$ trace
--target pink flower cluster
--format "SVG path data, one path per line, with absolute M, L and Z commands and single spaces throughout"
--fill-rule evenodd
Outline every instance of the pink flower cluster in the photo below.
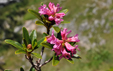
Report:
M 67 30 L 65 27 L 62 32 L 61 30 L 61 35 L 62 39 L 61 40 L 57 39 L 54 35 L 54 31 L 52 31 L 52 33 L 51 37 L 47 38 L 47 42 L 51 44 L 54 44 L 53 49 L 51 50 L 55 51 L 55 52 L 57 56 L 60 55 L 59 59 L 61 59 L 63 57 L 67 59 L 73 58 L 72 57 L 75 53 L 76 55 L 76 49 L 80 50 L 78 48 L 78 44 L 77 46 L 76 44 L 74 48 L 71 44 L 68 43 L 71 42 L 79 42 L 80 40 L 78 38 L 78 34 L 75 35 L 75 36 L 67 38 L 67 36 L 70 32 L 71 34 L 71 31 L 67 32 Z
M 55 21 L 55 22 L 58 26 L 61 22 L 62 21 L 64 20 L 62 19 L 64 15 L 65 17 L 65 14 L 63 13 L 57 13 L 63 8 L 61 8 L 59 4 L 58 3 L 55 7 L 54 3 L 52 3 L 50 2 L 47 8 L 45 4 L 42 5 L 44 6 L 39 7 L 39 11 L 40 15 L 47 15 L 48 16 L 48 20 L 51 21 Z M 49 7 L 49 8 L 48 9 L 48 7 Z

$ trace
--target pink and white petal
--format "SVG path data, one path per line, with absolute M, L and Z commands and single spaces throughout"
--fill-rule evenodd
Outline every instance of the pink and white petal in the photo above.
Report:
M 56 25 L 59 25 L 61 23 L 60 19 L 56 18 L 55 17 L 55 21 Z
M 62 32 L 61 30 L 61 32 L 62 40 L 66 40 L 67 38 L 66 34 L 67 30 L 65 27 Z
M 75 48 L 80 51 L 80 48 L 79 50 L 78 45 L 75 45 Z
M 68 53 L 64 48 L 62 51 L 62 56 L 67 59 L 71 58 L 70 53 Z
M 62 9 L 62 6 L 61 8 L 59 4 L 56 5 L 57 9 L 57 13 L 58 12 Z
M 54 35 L 54 31 L 52 31 L 52 33 L 51 37 L 47 38 L 47 42 L 53 44 L 55 44 L 57 41 L 57 39 Z
M 76 47 L 74 47 L 67 42 L 65 42 L 66 49 L 69 51 L 72 51 L 76 49 Z
M 73 37 L 70 37 L 66 40 L 69 42 L 79 42 L 80 40 L 78 38 L 78 34 Z
M 55 19 L 54 18 L 53 16 L 49 16 L 49 20 L 51 21 Z
M 50 9 L 51 10 L 53 10 L 54 3 L 52 3 L 50 2 L 48 6 Z
M 57 13 L 55 14 L 56 18 L 63 18 L 61 17 L 65 16 L 65 13 Z

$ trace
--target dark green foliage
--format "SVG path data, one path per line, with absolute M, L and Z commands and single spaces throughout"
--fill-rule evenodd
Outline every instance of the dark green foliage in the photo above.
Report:
M 32 66 L 29 71 L 35 71 L 35 70 Z
M 20 71 L 24 71 L 24 70 L 21 66 Z

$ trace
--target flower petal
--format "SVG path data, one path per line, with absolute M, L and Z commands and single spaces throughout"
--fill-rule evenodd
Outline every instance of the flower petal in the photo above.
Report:
M 49 16 L 49 20 L 51 21 L 55 19 L 54 18 L 53 16 Z
M 57 41 L 57 39 L 54 35 L 54 31 L 52 31 L 52 33 L 51 38 L 50 36 L 47 40 L 48 43 L 55 44 Z
M 62 54 L 59 59 L 61 59 L 63 57 L 67 59 L 71 58 L 70 53 L 68 53 L 65 49 L 65 47 L 62 51 Z
M 63 40 L 67 40 L 67 36 L 70 32 L 71 34 L 71 29 L 68 33 L 66 28 L 64 28 L 62 32 L 61 30 L 62 41 Z
M 80 40 L 78 38 L 78 34 L 77 34 L 73 37 L 71 37 L 66 40 L 69 42 L 79 42 Z

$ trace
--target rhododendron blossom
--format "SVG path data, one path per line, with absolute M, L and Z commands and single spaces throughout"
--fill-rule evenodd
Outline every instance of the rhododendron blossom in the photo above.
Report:
M 65 14 L 63 13 L 57 13 L 63 8 L 61 8 L 59 4 L 58 3 L 55 7 L 54 3 L 52 3 L 50 2 L 47 8 L 45 4 L 43 4 L 40 8 L 39 6 L 39 11 L 40 15 L 46 15 L 49 21 L 55 21 L 55 22 L 58 26 L 61 22 L 62 21 L 64 20 L 62 19 L 64 15 L 65 17 Z M 48 9 L 48 7 L 49 7 L 49 8 Z
M 47 42 L 51 44 L 54 44 L 53 49 L 51 50 L 55 51 L 56 55 L 61 57 L 58 59 L 61 59 L 63 57 L 67 59 L 69 59 L 73 56 L 74 56 L 75 53 L 76 55 L 76 49 L 80 50 L 78 48 L 78 44 L 77 46 L 76 44 L 74 48 L 69 42 L 79 42 L 80 40 L 78 38 L 78 34 L 74 35 L 76 36 L 70 37 L 68 39 L 67 35 L 72 32 L 70 30 L 68 33 L 66 28 L 64 28 L 62 32 L 61 30 L 61 40 L 57 39 L 54 35 L 54 31 L 52 31 L 52 33 L 51 37 L 47 38 Z

